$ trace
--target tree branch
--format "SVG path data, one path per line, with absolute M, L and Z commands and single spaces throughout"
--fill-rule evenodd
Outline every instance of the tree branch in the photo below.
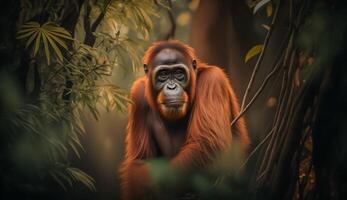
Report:
M 85 9 L 84 12 L 85 12 L 84 15 L 83 22 L 85 33 L 85 41 L 86 39 L 91 32 L 90 17 L 91 7 L 88 2 L 85 2 L 84 9 Z
M 110 5 L 111 1 L 112 0 L 107 0 L 105 4 L 104 10 L 103 10 L 94 22 L 91 27 L 91 31 L 94 32 L 95 32 L 96 29 L 104 18 L 106 14 L 108 6 Z
M 173 6 L 172 7 L 172 2 L 171 0 L 167 0 L 170 8 L 171 9 L 167 11 L 171 25 L 171 27 L 167 34 L 166 33 L 165 40 L 173 39 L 175 37 L 176 25 L 174 17 L 171 10 L 172 10 Z
M 245 108 L 241 110 L 238 116 L 234 118 L 235 119 L 231 122 L 231 126 L 233 126 L 244 114 L 258 97 L 261 93 L 270 79 L 275 73 L 278 69 L 279 67 L 282 63 L 280 61 L 282 58 L 282 56 L 281 56 L 279 61 L 278 61 L 273 68 L 266 77 L 259 88 L 258 89 L 256 93 L 250 101 L 245 107 Z
M 268 46 L 269 41 L 272 34 L 273 32 L 275 22 L 276 24 L 279 9 L 281 2 L 281 0 L 279 0 L 278 4 L 277 4 L 275 12 L 271 23 L 265 39 L 264 41 L 262 50 L 259 56 L 255 66 L 254 68 L 250 79 L 244 95 L 243 98 L 240 111 L 241 109 L 241 112 L 244 108 L 248 94 L 249 94 L 250 90 L 255 78 L 257 72 L 264 58 L 265 52 L 265 51 Z
M 92 24 L 91 23 L 90 19 L 91 7 L 89 3 L 87 2 L 86 1 L 85 7 L 84 24 L 85 34 L 85 38 L 84 43 L 90 46 L 93 46 L 95 42 L 96 38 L 93 32 L 95 32 L 97 28 L 100 24 L 106 15 L 107 9 L 111 2 L 111 0 L 107 0 L 105 4 L 105 6 L 103 10 Z

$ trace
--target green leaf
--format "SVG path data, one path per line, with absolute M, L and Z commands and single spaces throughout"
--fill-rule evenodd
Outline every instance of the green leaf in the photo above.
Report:
M 257 45 L 251 48 L 247 53 L 245 57 L 245 62 L 246 62 L 252 58 L 257 55 L 262 51 L 263 47 L 263 45 L 261 44 L 259 45 Z
M 43 27 L 47 27 L 51 25 L 51 26 L 55 26 L 57 25 L 53 22 L 49 22 L 51 21 L 45 23 L 41 26 Z
M 77 168 L 70 167 L 66 169 L 71 175 L 75 181 L 80 181 L 82 183 L 92 191 L 96 191 L 96 189 L 94 183 L 95 182 L 93 178 L 84 172 Z
M 70 36 L 66 36 L 68 35 L 61 34 L 57 32 L 51 32 L 49 33 L 60 38 L 62 38 L 68 40 L 72 40 L 74 39 Z
M 67 181 L 70 187 L 72 186 L 72 181 L 70 177 L 68 175 L 61 172 L 57 170 L 54 172 L 61 177 L 65 180 L 66 180 L 66 183 Z
M 49 39 L 50 44 L 53 49 L 55 53 L 58 57 L 58 58 L 61 62 L 63 60 L 63 56 L 60 50 L 56 44 L 52 39 L 54 37 L 47 37 L 48 41 Z
M 47 37 L 45 31 L 42 31 L 42 36 L 44 47 L 46 57 L 48 65 L 50 65 L 50 53 L 48 44 Z
M 60 38 L 56 36 L 52 33 L 48 33 L 51 39 L 53 39 L 55 41 L 61 46 L 65 49 L 67 50 L 68 48 L 64 41 L 60 39 Z
M 65 191 L 67 191 L 67 189 L 62 181 L 63 180 L 61 180 L 57 177 L 55 173 L 51 172 L 49 173 L 52 177 L 64 190 Z
M 32 34 L 26 43 L 25 48 L 28 48 L 35 38 L 37 37 L 38 33 L 36 32 L 33 34 Z
M 72 36 L 71 35 L 67 30 L 61 27 L 57 26 L 47 26 L 47 29 L 48 27 L 51 31 L 52 29 L 52 32 L 57 33 L 59 33 L 66 36 L 70 37 L 70 40 Z
M 18 32 L 17 35 L 16 39 L 21 39 L 26 38 L 35 33 L 35 31 L 29 30 L 28 31 L 22 32 Z
M 59 26 L 53 22 L 47 22 L 40 26 L 40 24 L 36 22 L 29 22 L 25 24 L 20 28 L 22 29 L 17 32 L 17 39 L 27 40 L 25 47 L 28 48 L 32 43 L 36 43 L 33 47 L 33 51 L 32 56 L 36 56 L 40 48 L 40 43 L 42 38 L 46 59 L 49 66 L 52 54 L 50 52 L 50 48 L 52 48 L 59 61 L 63 61 L 63 56 L 61 51 L 57 44 L 57 43 L 63 48 L 67 50 L 68 48 L 64 40 L 73 40 L 70 33 L 63 28 Z
M 40 27 L 40 24 L 37 22 L 31 21 L 33 22 L 27 22 L 26 24 L 22 25 L 22 28 L 35 28 Z
M 79 152 L 77 148 L 72 141 L 70 141 L 68 142 L 71 148 L 74 152 L 76 156 L 80 159 L 81 157 Z
M 33 56 L 37 56 L 36 55 L 39 49 L 40 43 L 42 32 L 38 32 L 37 39 L 36 37 L 35 45 L 33 53 Z

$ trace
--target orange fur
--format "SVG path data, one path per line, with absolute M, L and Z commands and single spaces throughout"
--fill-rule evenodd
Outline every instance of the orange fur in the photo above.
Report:
M 180 110 L 169 108 L 163 105 L 165 98 L 162 91 L 161 93 L 160 91 L 157 98 L 158 110 L 166 119 L 170 119 L 173 120 L 178 119 L 183 117 L 187 114 L 189 98 L 186 92 L 183 93 L 182 98 L 185 103 L 182 106 L 182 107 L 178 109 Z
M 239 106 L 234 92 L 225 73 L 220 68 L 213 66 L 209 66 L 201 62 L 197 61 L 197 68 L 196 72 L 190 65 L 190 75 L 191 80 L 188 93 L 190 113 L 186 121 L 187 125 L 185 131 L 183 129 L 185 141 L 176 149 L 171 152 L 178 152 L 168 156 L 173 167 L 188 169 L 196 167 L 200 167 L 204 168 L 211 164 L 218 154 L 222 152 L 230 146 L 234 137 L 240 141 L 244 152 L 249 144 L 248 135 L 243 117 L 239 119 L 232 129 L 230 123 L 239 113 Z M 167 140 L 173 141 L 171 130 L 166 127 L 158 114 L 157 94 L 153 93 L 151 79 L 151 60 L 162 48 L 171 47 L 178 49 L 185 55 L 189 61 L 197 60 L 195 55 L 193 49 L 177 41 L 157 42 L 148 49 L 144 57 L 144 63 L 148 64 L 149 70 L 147 75 L 137 80 L 133 85 L 131 92 L 131 96 L 133 103 L 129 105 L 129 117 L 128 128 L 126 138 L 126 150 L 125 159 L 120 169 L 122 184 L 123 199 L 133 199 L 144 198 L 152 193 L 150 179 L 148 176 L 148 169 L 145 161 L 169 152 L 159 148 L 167 146 L 161 143 Z

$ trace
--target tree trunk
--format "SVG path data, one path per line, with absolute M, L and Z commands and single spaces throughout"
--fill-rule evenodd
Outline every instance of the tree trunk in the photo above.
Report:
M 346 46 L 346 25 L 343 21 L 347 16 L 347 8 L 346 3 L 339 1 L 284 0 L 272 2 L 276 5 L 280 4 L 278 21 L 274 26 L 274 32 L 265 51 L 265 58 L 256 77 L 256 81 L 252 84 L 252 88 L 258 88 L 264 81 L 264 77 L 270 76 L 270 86 L 261 91 L 259 97 L 252 105 L 246 116 L 248 127 L 253 140 L 259 137 L 263 138 L 262 142 L 257 146 L 250 156 L 258 155 L 258 163 L 249 162 L 248 168 L 253 168 L 253 176 L 249 185 L 257 192 L 253 193 L 255 199 L 340 199 L 345 198 L 347 171 L 346 173 L 347 149 L 343 144 L 347 138 L 344 134 L 346 119 L 344 115 L 346 111 L 346 82 L 343 78 L 347 71 L 342 67 L 346 56 L 342 49 Z M 250 48 L 261 41 L 253 35 L 258 31 L 253 28 L 260 14 L 253 17 L 243 1 L 234 2 L 224 1 L 201 0 L 193 21 L 190 40 L 198 55 L 203 61 L 223 67 L 229 73 L 237 94 L 241 98 L 253 69 L 253 62 L 243 63 L 243 57 Z M 269 96 L 274 96 L 277 101 L 276 109 L 266 109 L 265 104 Z M 272 74 L 268 71 L 273 67 L 278 63 L 279 69 Z M 313 147 L 307 147 L 307 142 L 313 138 Z M 252 89 L 248 98 L 254 97 L 256 90 Z M 310 165 L 303 168 L 304 163 Z

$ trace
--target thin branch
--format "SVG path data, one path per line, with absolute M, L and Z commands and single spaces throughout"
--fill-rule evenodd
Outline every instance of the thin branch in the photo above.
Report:
M 253 103 L 258 97 L 261 93 L 270 79 L 275 73 L 278 69 L 281 63 L 283 62 L 277 62 L 275 66 L 272 70 L 266 77 L 259 88 L 256 93 L 250 101 L 246 106 L 245 108 L 241 110 L 238 116 L 234 118 L 235 119 L 231 122 L 231 126 L 232 126 L 240 119 Z
M 289 116 L 285 114 L 289 112 L 289 102 L 291 102 L 292 96 L 292 92 L 293 92 L 288 85 L 288 83 L 291 78 L 289 70 L 290 67 L 287 66 L 289 55 L 287 55 L 291 52 L 293 40 L 294 35 L 293 37 L 292 29 L 291 28 L 289 32 L 290 34 L 289 38 L 290 36 L 289 42 L 284 55 L 283 66 L 284 73 L 283 74 L 283 79 L 281 89 L 281 93 L 279 97 L 278 96 L 279 102 L 277 109 L 275 118 L 273 126 L 277 127 L 273 130 L 277 133 L 281 130 L 288 117 Z M 269 168 L 270 164 L 275 157 L 272 155 L 276 152 L 278 144 L 278 134 L 275 134 L 271 139 L 267 149 L 266 150 L 264 158 L 262 163 L 258 171 L 264 171 L 264 168 Z
M 285 133 L 289 126 L 292 121 L 292 117 L 294 113 L 295 105 L 293 102 L 295 96 L 294 89 L 294 85 L 292 81 L 292 73 L 294 66 L 295 52 L 293 51 L 290 59 L 290 63 L 289 67 L 285 67 L 286 73 L 284 74 L 286 77 L 286 83 L 284 96 L 282 98 L 282 103 L 280 107 L 281 110 L 280 117 L 275 126 L 276 126 L 275 132 L 274 136 L 276 136 L 273 141 L 270 147 L 271 151 L 269 151 L 267 158 L 267 162 L 263 162 L 263 166 L 265 166 L 265 171 L 272 171 L 271 169 L 275 166 L 274 163 L 278 163 L 279 158 L 278 154 L 281 150 L 284 144 L 286 135 Z M 287 60 L 283 61 L 286 65 Z
M 256 182 L 258 182 L 265 176 L 263 175 L 267 175 L 265 174 L 269 171 L 265 170 L 256 178 Z
M 106 1 L 104 9 L 96 19 L 94 22 L 91 27 L 91 32 L 95 32 L 96 29 L 104 18 L 106 14 L 108 6 L 110 5 L 111 1 L 112 0 L 107 0 L 109 1 Z
M 270 137 L 273 133 L 274 132 L 274 128 L 272 128 L 272 129 L 267 135 L 253 150 L 245 160 L 241 166 L 239 170 L 239 171 L 244 168 L 245 165 L 247 164 L 251 157 L 255 156 L 254 155 L 263 144 L 265 144 L 265 143 Z
M 85 4 L 84 26 L 85 32 L 85 38 L 84 43 L 88 45 L 93 46 L 95 42 L 96 38 L 96 36 L 92 34 L 94 33 L 104 18 L 106 14 L 108 6 L 110 5 L 111 1 L 112 0 L 107 0 L 109 1 L 106 1 L 104 9 L 99 15 L 94 22 L 94 23 L 91 24 L 90 17 L 91 9 L 92 9 L 90 4 L 87 1 Z
M 89 2 L 85 2 L 84 11 L 84 16 L 83 21 L 84 29 L 86 33 L 86 38 L 88 33 L 89 34 L 91 32 L 90 19 L 91 5 L 90 7 Z
M 251 100 L 247 105 L 244 110 L 242 110 L 236 118 L 232 121 L 231 126 L 233 126 L 237 121 L 237 120 L 241 118 L 242 116 L 249 108 L 261 93 L 265 87 L 267 83 L 270 79 L 275 73 L 278 70 L 282 63 L 282 59 L 283 55 L 281 52 L 279 59 L 276 63 L 272 70 L 271 70 L 267 76 L 264 80 L 259 88 L 256 93 Z M 241 169 L 247 164 L 251 157 L 253 157 L 258 149 L 268 140 L 273 133 L 274 131 L 274 126 L 272 129 L 266 137 L 256 146 L 243 163 L 240 168 Z
M 251 89 L 251 87 L 253 84 L 255 77 L 264 58 L 265 52 L 266 48 L 267 49 L 271 36 L 273 32 L 274 26 L 277 20 L 278 12 L 280 7 L 281 1 L 282 0 L 279 0 L 271 23 L 265 39 L 264 41 L 262 50 L 257 60 L 256 64 L 254 68 L 250 79 L 248 84 L 244 95 L 243 98 L 241 106 L 241 111 L 243 111 L 247 98 L 248 95 Z
M 171 27 L 169 31 L 165 34 L 164 39 L 165 40 L 173 39 L 175 36 L 176 29 L 176 25 L 174 17 L 171 11 L 173 7 L 172 2 L 171 0 L 167 0 L 169 9 L 167 11 L 168 16 L 170 21 Z M 157 7 L 163 6 L 158 0 L 154 0 L 155 5 L 159 6 Z
M 277 70 L 283 63 L 284 62 L 282 59 L 284 55 L 283 56 L 284 46 L 285 46 L 289 36 L 289 34 L 287 34 L 287 35 L 281 46 L 281 50 L 277 56 L 277 60 L 275 61 L 275 65 L 264 80 L 261 86 L 258 90 L 256 94 L 252 99 L 252 100 L 256 98 L 260 94 L 261 90 L 265 87 L 266 83 Z M 251 157 L 253 157 L 256 151 L 268 140 L 275 130 L 275 121 L 271 130 L 267 135 L 252 151 L 246 159 L 242 165 L 240 169 L 241 169 L 247 164 Z M 232 126 L 238 119 L 234 118 L 236 119 L 232 122 Z M 240 115 L 247 111 L 245 109 L 244 112 L 239 114 Z M 248 104 L 251 104 L 255 101 L 253 101 Z M 276 122 L 276 117 L 277 115 L 276 113 L 275 120 Z M 238 115 L 239 119 L 241 116 L 239 117 Z
M 170 8 L 170 10 L 167 10 L 167 11 L 171 25 L 171 27 L 167 34 L 166 33 L 165 40 L 167 40 L 171 39 L 175 37 L 176 25 L 174 17 L 172 11 L 171 11 L 173 7 L 171 0 L 167 0 Z

